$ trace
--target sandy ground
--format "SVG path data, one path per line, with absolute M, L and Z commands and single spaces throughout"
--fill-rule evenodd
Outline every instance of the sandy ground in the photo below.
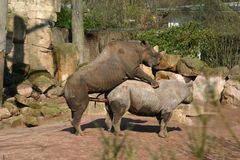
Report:
M 102 159 L 103 151 L 104 151 L 103 134 L 110 141 L 114 139 L 113 135 L 105 130 L 104 115 L 86 115 L 82 121 L 82 127 L 84 130 L 84 136 L 75 136 L 69 121 L 60 121 L 56 120 L 47 124 L 44 124 L 38 127 L 29 128 L 21 127 L 17 128 L 0 130 L 0 160 L 85 160 L 95 160 Z M 195 124 L 194 126 L 187 126 L 173 121 L 169 123 L 168 132 L 169 130 L 169 138 L 159 138 L 157 134 L 159 130 L 157 119 L 150 117 L 141 117 L 128 114 L 123 118 L 122 129 L 126 129 L 126 139 L 124 143 L 131 147 L 129 150 L 134 154 L 133 159 L 141 160 L 158 159 L 169 159 L 173 157 L 180 160 L 195 159 L 191 147 L 196 141 L 192 141 L 190 137 L 200 128 L 199 117 L 192 117 Z M 206 148 L 208 151 L 204 159 L 240 159 L 240 146 L 228 131 L 222 118 L 217 115 L 211 115 L 207 127 L 207 137 Z M 230 127 L 240 139 L 240 109 L 236 109 L 225 107 L 222 110 Z M 124 159 L 129 159 L 125 157 Z

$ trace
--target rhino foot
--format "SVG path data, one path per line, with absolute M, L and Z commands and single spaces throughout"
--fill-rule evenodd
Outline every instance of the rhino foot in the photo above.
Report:
M 166 132 L 160 131 L 158 135 L 159 137 L 163 138 L 167 138 L 168 136 L 168 134 Z
M 154 80 L 151 84 L 151 86 L 155 89 L 159 87 L 159 84 L 155 81 Z
M 119 136 L 124 136 L 125 135 L 123 131 L 118 131 L 120 132 L 114 132 L 114 135 Z
M 75 135 L 78 136 L 83 136 L 85 134 L 81 131 L 75 131 Z

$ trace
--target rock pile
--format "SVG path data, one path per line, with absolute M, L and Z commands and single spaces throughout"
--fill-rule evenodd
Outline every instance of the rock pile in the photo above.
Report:
M 213 105 L 224 104 L 224 105 L 236 107 L 240 107 L 240 66 L 238 65 L 229 70 L 227 67 L 221 67 L 211 68 L 207 66 L 204 62 L 196 58 L 185 57 L 181 58 L 180 55 L 163 54 L 160 64 L 153 69 L 151 76 L 155 76 L 156 80 L 165 79 L 176 79 L 183 82 L 188 83 L 189 81 L 193 81 L 193 103 L 189 105 L 185 105 L 181 104 L 178 109 L 173 115 L 173 119 L 177 120 L 183 123 L 192 124 L 186 116 L 197 116 L 201 114 L 205 114 L 211 112 L 211 109 L 206 106 Z M 147 69 L 147 73 L 149 73 L 149 69 Z
M 159 65 L 154 68 L 151 74 L 151 69 L 144 66 L 141 67 L 149 74 L 157 79 L 176 79 L 185 83 L 193 81 L 193 95 L 194 99 L 192 104 L 186 105 L 182 103 L 173 115 L 173 119 L 191 126 L 193 123 L 188 116 L 196 116 L 210 112 L 208 105 L 221 103 L 225 105 L 236 107 L 240 107 L 240 66 L 238 65 L 229 70 L 228 68 L 224 67 L 211 68 L 199 59 L 186 57 L 181 58 L 179 55 L 172 55 L 164 53 Z M 46 70 L 31 70 L 29 65 L 17 63 L 12 66 L 11 73 L 5 71 L 4 92 L 5 100 L 2 108 L 0 108 L 0 129 L 8 126 L 15 127 L 21 125 L 25 125 L 30 127 L 39 125 L 41 119 L 58 116 L 69 110 L 62 96 L 62 88 L 58 81 L 64 80 L 62 79 L 55 80 L 55 78 Z M 93 113 L 92 109 L 85 111 Z M 57 100 L 61 99 L 59 104 Z M 65 71 L 60 74 L 64 75 Z M 95 107 L 98 109 L 101 107 Z
M 2 108 L 0 108 L 0 128 L 4 128 L 9 126 L 14 127 L 21 125 L 25 125 L 29 127 L 38 126 L 40 122 L 39 121 L 44 118 L 49 118 L 58 116 L 69 110 L 63 98 L 60 97 L 62 93 L 62 89 L 56 80 L 51 75 L 47 70 L 30 70 L 27 66 L 29 65 L 19 64 L 16 71 L 13 67 L 12 69 L 12 73 L 7 75 L 6 78 L 5 88 L 4 92 L 5 100 Z

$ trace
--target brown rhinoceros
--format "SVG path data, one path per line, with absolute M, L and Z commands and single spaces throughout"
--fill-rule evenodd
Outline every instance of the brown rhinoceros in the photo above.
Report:
M 93 93 L 107 93 L 120 84 L 128 78 L 132 79 L 132 78 L 136 77 L 143 81 L 145 81 L 150 84 L 154 88 L 158 88 L 158 83 L 140 69 L 140 62 L 148 66 L 152 67 L 159 64 L 160 58 L 161 55 L 157 53 L 154 49 L 150 48 L 146 43 L 137 41 L 128 42 L 120 41 L 115 41 L 109 43 L 103 50 L 99 56 L 93 61 L 89 64 L 83 67 L 82 67 L 70 76 L 68 78 L 65 85 L 64 90 L 64 96 L 69 107 L 70 107 L 72 114 L 72 124 L 75 129 L 75 135 L 81 134 L 80 122 L 83 113 L 86 109 L 89 102 L 89 98 L 88 94 Z
M 149 84 L 134 80 L 127 80 L 115 88 L 107 95 L 108 103 L 106 107 L 107 111 L 107 117 L 105 121 L 109 131 L 113 131 L 117 134 L 121 135 L 120 126 L 121 120 L 123 115 L 128 111 L 133 114 L 143 116 L 153 116 L 157 118 L 159 122 L 160 128 L 159 137 L 167 137 L 167 123 L 171 116 L 174 109 L 181 103 L 190 103 L 192 100 L 192 82 L 186 84 L 182 82 L 175 80 L 162 80 L 158 81 L 159 83 L 159 88 L 153 89 Z

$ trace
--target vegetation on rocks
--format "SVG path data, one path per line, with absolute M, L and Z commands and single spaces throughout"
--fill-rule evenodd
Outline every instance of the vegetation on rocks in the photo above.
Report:
M 201 58 L 204 61 L 211 67 L 222 66 L 226 66 L 230 68 L 239 63 L 240 60 L 238 54 L 240 53 L 239 46 L 239 37 L 234 35 L 222 35 L 221 33 L 215 32 L 215 30 L 211 28 L 204 28 L 200 23 L 196 21 L 191 22 L 183 25 L 179 27 L 163 28 L 157 29 L 153 29 L 137 33 L 136 38 L 142 40 L 146 40 L 153 46 L 158 45 L 160 50 L 160 51 L 164 50 L 168 53 L 175 54 L 179 54 L 183 56 L 188 56 Z
M 55 117 L 61 114 L 61 110 L 60 109 L 56 107 L 57 108 L 44 106 L 41 108 L 41 113 L 42 113 L 44 117 Z
M 28 127 L 33 127 L 39 125 L 39 120 L 42 117 L 53 117 L 58 116 L 62 113 L 69 112 L 63 105 L 59 104 L 59 101 L 54 101 L 54 99 L 58 99 L 62 92 L 62 88 L 60 87 L 58 83 L 50 73 L 45 70 L 28 70 L 26 74 L 24 71 L 24 78 L 22 82 L 16 84 L 13 80 L 10 85 L 6 87 L 5 95 L 6 99 L 3 105 L 3 108 L 0 108 L 0 128 L 15 127 L 20 125 L 24 125 Z

